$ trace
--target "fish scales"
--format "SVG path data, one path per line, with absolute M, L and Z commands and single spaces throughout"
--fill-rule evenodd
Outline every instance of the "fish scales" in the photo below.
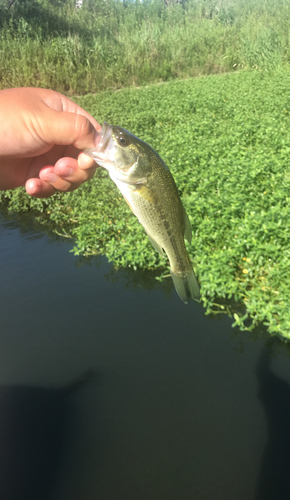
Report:
M 165 250 L 170 260 L 172 268 L 181 272 L 182 264 L 184 259 L 189 262 L 184 242 L 184 227 L 183 208 L 181 204 L 177 189 L 169 171 L 163 168 L 153 172 L 150 177 L 146 186 L 136 187 L 128 186 L 131 196 L 127 194 L 128 200 L 140 222 L 150 233 L 153 237 Z M 158 185 L 158 192 L 156 192 L 156 185 Z M 146 192 L 149 191 L 149 196 Z

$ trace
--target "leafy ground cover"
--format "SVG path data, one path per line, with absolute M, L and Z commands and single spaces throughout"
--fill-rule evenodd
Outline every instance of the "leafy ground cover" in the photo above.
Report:
M 290 240 L 289 235 L 290 213 L 290 175 L 288 166 L 290 150 L 290 72 L 285 70 L 271 73 L 249 72 L 206 77 L 139 88 L 126 89 L 113 93 L 108 92 L 76 98 L 78 102 L 99 120 L 125 127 L 153 146 L 161 155 L 170 168 L 175 178 L 192 225 L 193 241 L 189 250 L 201 287 L 202 301 L 208 312 L 229 311 L 223 300 L 232 298 L 243 306 L 233 311 L 236 324 L 243 328 L 251 329 L 260 324 L 266 325 L 270 333 L 290 339 Z M 53 222 L 56 232 L 75 238 L 75 253 L 85 255 L 103 253 L 118 267 L 160 269 L 160 277 L 168 274 L 167 262 L 153 250 L 142 228 L 103 169 L 99 169 L 95 178 L 75 192 L 62 195 L 58 193 L 50 200 L 32 200 L 21 190 L 0 193 L 0 200 L 12 210 L 37 210 L 41 220 Z

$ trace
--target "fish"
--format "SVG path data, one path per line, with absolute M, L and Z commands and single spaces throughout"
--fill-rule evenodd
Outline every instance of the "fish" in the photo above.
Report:
M 97 138 L 95 148 L 85 149 L 84 153 L 94 159 L 97 164 L 103 167 L 108 171 L 111 178 L 118 187 L 129 206 L 144 228 L 153 247 L 163 256 L 165 252 L 169 260 L 170 266 L 170 271 L 177 294 L 184 303 L 188 303 L 189 299 L 199 300 L 200 296 L 199 285 L 186 249 L 184 238 L 191 244 L 192 234 L 189 218 L 182 204 L 173 176 L 164 161 L 152 147 L 125 129 L 118 126 L 112 126 L 105 122 Z

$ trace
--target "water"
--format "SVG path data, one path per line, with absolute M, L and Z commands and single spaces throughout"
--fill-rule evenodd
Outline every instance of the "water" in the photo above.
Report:
M 72 242 L 60 240 L 2 216 L 0 222 L 0 484 L 0 500 L 261 500 L 288 500 L 290 493 L 290 360 L 282 346 L 273 344 L 274 358 L 266 346 L 267 336 L 242 333 L 231 328 L 231 320 L 224 316 L 217 319 L 205 317 L 201 306 L 192 302 L 185 307 L 173 291 L 167 296 L 160 288 L 149 290 L 129 286 L 124 275 L 117 281 L 107 280 L 112 267 L 103 259 L 84 266 L 70 252 Z

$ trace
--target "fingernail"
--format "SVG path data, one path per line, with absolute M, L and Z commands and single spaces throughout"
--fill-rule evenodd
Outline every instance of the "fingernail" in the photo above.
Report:
M 49 172 L 45 174 L 43 180 L 44 180 L 50 183 L 55 183 L 57 181 L 58 177 L 55 173 L 51 172 Z
M 60 172 L 61 177 L 70 177 L 72 175 L 73 171 L 74 170 L 70 167 L 63 167 L 61 170 L 61 174 Z
M 95 129 L 95 133 L 94 140 L 95 146 L 99 143 L 102 136 L 101 136 L 100 132 Z

